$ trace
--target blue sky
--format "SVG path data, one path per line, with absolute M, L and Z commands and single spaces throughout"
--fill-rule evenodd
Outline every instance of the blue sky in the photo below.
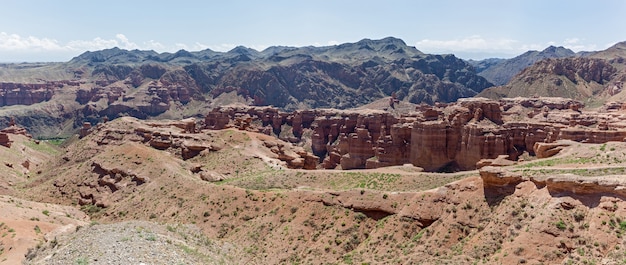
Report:
M 377 0 L 257 1 L 249 0 L 208 1 L 114 0 L 101 1 L 69 0 L 2 0 L 0 11 L 0 62 L 43 61 L 66 61 L 88 50 L 93 51 L 117 46 L 126 49 L 154 50 L 158 52 L 172 52 L 182 49 L 193 51 L 207 49 L 227 51 L 239 45 L 261 50 L 269 46 L 324 46 L 357 41 L 364 38 L 377 39 L 391 36 L 403 39 L 407 44 L 427 53 L 453 53 L 464 59 L 478 59 L 490 57 L 510 58 L 529 50 L 541 50 L 550 45 L 564 46 L 576 51 L 601 50 L 626 39 L 626 0 L 498 0 L 434 0 L 430 1 L 414 0 Z

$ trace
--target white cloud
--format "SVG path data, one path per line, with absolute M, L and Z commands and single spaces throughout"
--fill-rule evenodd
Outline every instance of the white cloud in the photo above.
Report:
M 65 43 L 62 43 L 57 40 L 48 38 L 41 38 L 32 36 L 24 37 L 17 34 L 11 34 L 4 32 L 0 32 L 0 52 L 16 51 L 28 53 L 29 52 L 43 52 L 47 51 L 58 52 L 67 52 L 78 53 L 86 51 L 93 51 L 116 47 L 129 50 L 137 49 L 144 50 L 155 50 L 160 52 L 167 51 L 173 52 L 182 49 L 186 49 L 197 50 L 206 49 L 207 45 L 203 45 L 199 43 L 189 46 L 182 43 L 177 43 L 171 46 L 167 46 L 157 41 L 152 40 L 139 44 L 130 40 L 128 37 L 120 33 L 115 35 L 115 37 L 107 39 L 99 37 L 89 40 L 72 40 Z
M 597 50 L 597 45 L 593 44 L 586 44 L 583 42 L 585 41 L 578 38 L 570 38 L 566 39 L 559 45 L 577 52 L 580 51 L 588 51 Z
M 186 44 L 180 43 L 175 43 L 175 45 L 174 46 L 176 51 L 183 49 L 185 50 L 189 50 L 188 46 Z
M 215 51 L 225 52 L 231 50 L 237 46 L 238 45 L 233 44 L 229 44 L 224 43 L 217 45 L 206 45 L 207 48 L 212 50 Z
M 91 40 L 74 40 L 67 43 L 64 47 L 68 50 L 73 51 L 77 51 L 98 50 L 115 47 L 119 43 L 114 39 L 110 39 L 108 40 L 98 37 Z
M 433 40 L 427 39 L 421 40 L 416 43 L 416 48 L 426 51 L 437 51 L 448 52 L 461 51 L 468 52 L 466 51 L 477 52 L 511 52 L 519 50 L 520 46 L 517 40 L 502 38 L 504 39 L 485 39 L 478 35 L 474 35 L 462 39 L 446 40 Z
M 63 48 L 56 40 L 45 38 L 39 38 L 31 36 L 27 37 L 22 37 L 16 34 L 9 34 L 5 32 L 0 32 L 0 50 L 13 51 L 29 50 L 38 51 L 54 51 L 63 50 Z
M 210 46 L 208 45 L 203 44 L 198 42 L 197 42 L 193 45 L 195 51 L 196 50 L 201 50 L 210 49 Z
M 455 53 L 457 52 L 505 54 L 512 54 L 517 55 L 530 50 L 542 50 L 551 45 L 556 46 L 561 46 L 576 51 L 589 51 L 598 49 L 597 45 L 585 43 L 581 38 L 568 38 L 562 41 L 550 41 L 542 44 L 534 43 L 523 43 L 517 40 L 504 38 L 498 39 L 487 39 L 477 35 L 461 38 L 463 39 L 443 40 L 433 40 L 427 39 L 421 40 L 416 43 L 416 48 L 428 53 Z
M 162 44 L 156 41 L 152 40 L 151 40 L 147 42 L 142 43 L 144 44 L 142 45 L 147 49 L 151 50 L 155 50 L 162 51 L 166 49 L 165 45 Z
M 120 41 L 121 41 L 120 45 L 117 47 L 124 49 L 132 50 L 133 49 L 139 49 L 139 47 L 138 45 L 134 43 L 129 41 L 129 40 L 125 35 L 121 34 L 116 34 L 116 38 Z

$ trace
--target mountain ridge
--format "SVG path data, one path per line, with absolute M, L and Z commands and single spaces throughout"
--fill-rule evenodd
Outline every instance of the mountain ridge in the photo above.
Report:
M 215 52 L 208 49 L 196 52 L 181 50 L 174 53 L 163 53 L 115 48 L 83 53 L 66 63 L 32 68 L 27 71 L 20 69 L 0 70 L 0 80 L 10 84 L 12 78 L 20 78 L 18 83 L 23 84 L 23 79 L 31 79 L 33 83 L 62 82 L 61 88 L 47 86 L 34 90 L 27 88 L 33 86 L 21 85 L 18 91 L 11 90 L 16 85 L 6 85 L 0 94 L 4 106 L 18 105 L 22 102 L 40 103 L 45 102 L 59 106 L 60 112 L 52 114 L 71 118 L 75 128 L 79 128 L 84 120 L 95 123 L 105 116 L 109 119 L 129 115 L 140 118 L 157 117 L 179 118 L 203 115 L 202 109 L 212 106 L 218 106 L 225 102 L 239 102 L 260 106 L 273 106 L 287 110 L 314 108 L 354 108 L 392 95 L 398 100 L 418 103 L 453 102 L 459 98 L 470 97 L 493 85 L 476 74 L 468 63 L 452 55 L 437 55 L 425 54 L 397 38 L 389 37 L 380 40 L 364 39 L 357 42 L 321 47 L 272 47 L 259 51 L 241 46 L 236 47 L 227 52 Z M 10 115 L 26 126 L 33 123 L 27 114 L 13 111 Z M 32 101 L 18 100 L 22 97 L 47 99 Z M 48 96 L 34 96 L 45 92 Z
M 492 83 L 497 86 L 505 85 L 517 74 L 527 67 L 543 59 L 550 58 L 558 58 L 575 56 L 577 54 L 568 49 L 561 46 L 557 47 L 551 45 L 543 50 L 539 51 L 532 50 L 510 59 L 499 60 L 496 62 L 485 66 L 484 69 L 477 68 L 477 73 Z M 482 61 L 471 61 L 476 68 Z
M 622 42 L 600 51 L 580 53 L 578 56 L 558 58 L 549 58 L 541 60 L 526 68 L 515 76 L 505 85 L 493 87 L 482 91 L 479 96 L 495 99 L 505 97 L 530 96 L 549 96 L 566 97 L 584 101 L 587 106 L 597 107 L 609 101 L 620 102 L 626 100 L 626 93 L 623 93 L 623 82 L 626 78 L 626 60 L 623 60 L 626 56 L 626 42 Z

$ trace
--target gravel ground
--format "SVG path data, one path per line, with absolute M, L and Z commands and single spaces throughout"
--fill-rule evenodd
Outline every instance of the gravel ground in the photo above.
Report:
M 210 240 L 203 236 L 198 227 L 187 225 L 162 225 L 150 222 L 133 221 L 102 225 L 97 224 L 82 227 L 75 232 L 68 235 L 58 237 L 41 244 L 37 248 L 30 249 L 23 264 L 48 264 L 53 265 L 60 264 L 88 264 L 92 265 L 107 264 L 135 264 L 139 265 L 174 264 L 232 264 L 237 263 L 233 257 L 238 256 L 236 248 L 232 245 Z

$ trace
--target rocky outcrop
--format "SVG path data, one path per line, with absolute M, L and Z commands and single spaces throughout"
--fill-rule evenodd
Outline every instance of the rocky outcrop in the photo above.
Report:
M 313 155 L 305 151 L 302 147 L 286 146 L 290 144 L 279 141 L 274 141 L 266 140 L 262 142 L 264 146 L 270 149 L 270 151 L 276 155 L 279 160 L 286 162 L 289 168 L 316 169 L 319 159 L 319 157 Z
M 21 135 L 25 136 L 29 138 L 33 138 L 32 137 L 25 128 L 22 127 L 17 125 L 14 118 L 10 118 L 9 125 L 9 126 L 5 128 L 0 130 L 0 145 L 10 148 L 13 141 L 10 140 L 9 134 L 16 135 Z
M 79 132 L 79 137 L 82 138 L 88 135 L 91 128 L 92 127 L 90 122 L 84 122 L 82 127 Z
M 524 181 L 530 181 L 539 187 L 546 187 L 551 194 L 556 194 L 560 196 L 568 195 L 569 196 L 599 194 L 608 195 L 612 195 L 617 197 L 626 198 L 626 181 L 620 176 L 578 176 L 571 174 L 546 177 L 524 176 L 518 172 L 514 172 L 498 167 L 487 166 L 480 169 L 479 172 L 486 190 L 498 192 L 510 192 L 510 194 L 515 191 L 515 186 Z
M 12 142 L 9 137 L 7 133 L 1 132 L 0 133 L 0 145 L 10 148 L 12 143 Z
M 500 167 L 486 166 L 479 170 L 480 175 L 483 181 L 483 184 L 485 188 L 497 189 L 499 187 L 514 186 L 526 179 L 520 174 L 515 172 L 512 172 Z
M 1 130 L 0 131 L 0 132 L 10 134 L 19 135 L 23 135 L 29 138 L 33 138 L 32 137 L 25 128 L 17 125 L 13 125 L 11 126 L 10 126 Z
M 142 143 L 155 149 L 164 150 L 184 160 L 189 160 L 199 155 L 222 150 L 226 144 L 214 132 L 201 128 L 196 128 L 195 119 L 150 121 L 142 121 L 129 117 L 123 117 L 118 122 L 102 124 L 91 128 L 88 137 L 93 137 L 93 141 L 100 145 L 108 145 L 126 141 Z M 316 169 L 320 158 L 307 151 L 302 147 L 295 146 L 291 143 L 272 138 L 265 135 L 259 135 L 273 140 L 262 140 L 263 150 L 273 158 L 284 162 L 286 167 L 297 169 Z M 191 169 L 193 173 L 202 173 L 202 167 Z M 200 177 L 208 179 L 217 179 L 203 173 Z M 259 159 L 259 155 L 251 154 L 250 155 Z M 120 123 L 125 124 L 120 127 Z
M 583 111 L 583 103 L 574 100 L 561 98 L 514 98 L 497 101 L 480 98 L 461 99 L 457 103 L 432 106 L 419 105 L 412 114 L 397 115 L 384 111 L 309 110 L 284 113 L 268 107 L 232 107 L 216 108 L 210 111 L 205 119 L 206 128 L 212 129 L 233 128 L 265 133 L 301 145 L 309 144 L 314 155 L 320 157 L 321 167 L 331 169 L 373 168 L 410 163 L 427 171 L 445 171 L 468 170 L 491 163 L 500 156 L 505 155 L 508 161 L 515 162 L 525 151 L 531 155 L 546 156 L 559 150 L 549 147 L 559 140 L 570 140 L 579 142 L 602 143 L 609 141 L 623 141 L 626 137 L 626 124 L 620 118 L 619 110 Z M 310 141 L 302 135 L 310 135 Z
M 149 177 L 145 176 L 141 176 L 120 168 L 110 167 L 108 168 L 102 164 L 94 161 L 91 165 L 92 171 L 97 177 L 88 180 L 79 187 L 80 198 L 78 200 L 78 205 L 94 205 L 100 207 L 108 207 L 113 201 L 114 196 L 109 195 L 115 193 L 119 190 L 127 190 L 144 184 L 150 181 Z M 56 182 L 55 185 L 63 185 L 59 182 Z
M 68 81 L 49 81 L 49 82 L 38 84 L 10 83 L 0 83 L 0 107 L 16 105 L 30 105 L 50 100 L 54 94 L 55 90 L 61 89 L 64 85 L 76 85 L 76 82 Z
M 482 159 L 477 162 L 476 167 L 478 169 L 479 169 L 486 166 L 499 166 L 497 167 L 509 166 L 517 164 L 517 161 L 513 161 L 508 159 L 508 155 L 499 155 L 497 158 L 493 159 Z
M 533 147 L 533 149 L 537 158 L 545 158 L 553 156 L 557 154 L 566 147 L 571 145 L 571 143 L 566 141 L 556 141 L 558 142 L 546 143 L 540 142 L 536 142 Z

